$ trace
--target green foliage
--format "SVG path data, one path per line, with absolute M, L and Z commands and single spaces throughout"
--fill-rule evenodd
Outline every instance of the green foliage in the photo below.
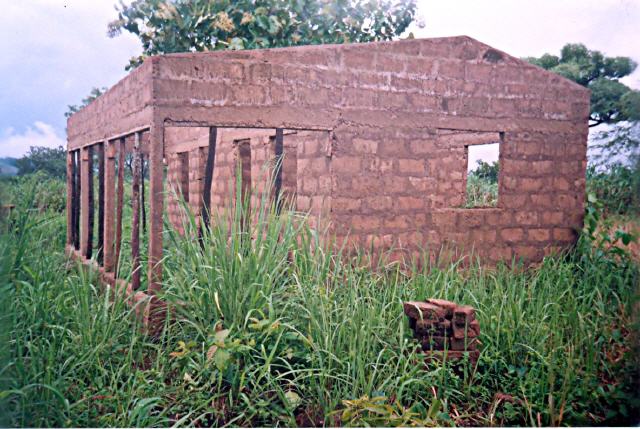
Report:
M 427 411 L 423 405 L 418 403 L 409 408 L 405 407 L 396 400 L 395 403 L 389 404 L 389 399 L 384 396 L 379 396 L 370 398 L 366 395 L 357 399 L 343 401 L 344 408 L 341 413 L 341 422 L 348 427 L 431 427 L 441 426 L 438 422 L 443 416 L 439 415 L 442 404 L 439 400 L 434 400 Z
M 498 160 L 490 163 L 478 159 L 476 169 L 469 172 L 467 177 L 466 192 L 465 208 L 482 207 L 496 207 L 498 200 L 498 187 L 499 165 Z
M 0 179 L 0 201 L 4 204 L 15 204 L 23 198 L 22 194 L 28 190 L 30 192 L 32 205 L 28 208 L 37 210 L 42 213 L 57 214 L 64 213 L 66 206 L 66 185 L 64 181 L 58 178 L 52 177 L 41 171 L 32 174 Z
M 364 42 L 391 39 L 398 36 L 408 27 L 415 15 L 415 0 L 343 0 L 337 1 L 315 0 L 251 0 L 229 1 L 191 0 L 136 0 L 127 5 L 122 1 L 118 9 L 118 19 L 109 24 L 109 33 L 113 38 L 124 30 L 137 36 L 143 44 L 143 55 L 131 60 L 128 68 L 136 67 L 148 56 L 167 53 L 235 49 L 269 48 L 312 44 Z
M 581 85 L 591 89 L 591 105 L 590 126 L 594 126 L 604 123 L 616 123 L 622 121 L 636 121 L 640 119 L 640 92 L 632 89 L 618 81 L 621 78 L 629 75 L 636 69 L 637 65 L 630 57 L 607 57 L 600 52 L 588 49 L 582 44 L 567 44 L 562 48 L 560 56 L 546 54 L 539 58 L 531 57 L 526 60 L 543 68 L 557 73 Z
M 381 260 L 380 270 L 370 270 L 370 256 L 356 253 L 351 259 L 330 244 L 321 245 L 315 232 L 309 229 L 303 216 L 285 210 L 277 216 L 268 196 L 262 197 L 262 207 L 250 214 L 251 222 L 243 222 L 247 200 L 233 207 L 232 222 L 215 222 L 201 242 L 192 238 L 198 227 L 192 217 L 186 221 L 187 236 L 166 230 L 165 295 L 172 315 L 160 338 L 150 341 L 137 327 L 134 312 L 115 290 L 97 288 L 97 274 L 83 270 L 63 257 L 64 216 L 33 211 L 34 190 L 25 185 L 19 192 L 14 218 L 0 225 L 0 323 L 0 417 L 2 426 L 217 426 L 458 425 L 599 425 L 632 423 L 639 410 L 637 380 L 630 354 L 631 307 L 639 278 L 637 262 L 616 253 L 596 251 L 601 246 L 584 237 L 572 253 L 548 256 L 538 268 L 528 270 L 504 265 L 485 270 L 473 261 L 431 266 L 426 255 L 422 266 L 401 266 Z M 482 350 L 477 366 L 423 363 L 403 313 L 401 301 L 430 297 L 443 298 L 475 306 L 481 329 Z M 587 213 L 588 234 L 597 234 L 599 221 Z
M 486 162 L 482 160 L 477 160 L 477 166 L 470 174 L 482 179 L 484 179 L 492 183 L 497 183 L 499 174 L 499 164 L 497 160 L 491 163 Z
M 640 122 L 618 124 L 606 130 L 600 131 L 593 136 L 593 140 L 589 145 L 588 161 L 591 166 L 602 168 L 611 168 L 615 166 L 617 160 L 626 159 L 626 164 L 631 168 L 640 169 Z
M 586 172 L 587 182 L 587 193 L 595 199 L 605 212 L 609 214 L 625 214 L 638 213 L 640 210 L 640 161 L 631 166 L 625 166 L 620 164 L 616 164 L 607 169 L 598 170 L 593 166 L 588 167 Z
M 28 152 L 22 157 L 16 160 L 16 166 L 18 169 L 18 175 L 24 175 L 37 172 L 41 172 L 49 176 L 54 177 L 62 178 L 66 176 L 66 150 L 61 146 L 54 148 L 50 148 L 42 146 L 31 146 Z
M 498 200 L 498 183 L 472 174 L 467 175 L 466 192 L 466 201 L 464 207 L 468 208 L 481 207 L 496 207 Z
M 66 113 L 65 111 L 65 117 L 68 118 L 89 104 L 107 91 L 106 87 L 99 88 L 97 87 L 93 87 L 88 96 L 83 99 L 80 105 L 69 105 Z
M 630 243 L 637 243 L 638 237 L 632 232 L 627 231 L 614 225 L 613 218 L 604 216 L 605 205 L 594 194 L 589 193 L 587 197 L 583 231 L 577 244 L 578 256 L 583 264 L 589 264 L 595 261 L 603 265 L 608 264 L 613 270 L 622 267 L 636 266 L 637 261 L 633 261 L 633 257 L 628 248 Z M 640 319 L 635 322 L 640 324 Z

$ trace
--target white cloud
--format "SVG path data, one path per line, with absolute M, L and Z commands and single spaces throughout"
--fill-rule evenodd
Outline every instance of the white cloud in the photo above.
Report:
M 599 50 L 610 56 L 629 56 L 640 63 L 640 46 L 637 42 L 637 31 L 640 20 L 640 0 L 550 0 L 524 1 L 502 0 L 418 0 L 418 16 L 424 21 L 425 27 L 419 28 L 413 24 L 411 28 L 416 37 L 433 37 L 467 35 L 516 56 L 539 56 L 545 53 L 558 54 L 565 43 L 584 43 L 588 48 Z M 640 89 L 640 66 L 636 72 L 622 81 L 628 85 Z
M 64 138 L 60 137 L 56 132 L 53 126 L 44 122 L 36 121 L 32 127 L 27 127 L 23 133 L 18 133 L 12 128 L 5 129 L 0 136 L 0 156 L 20 157 L 26 153 L 31 146 L 43 146 L 53 148 L 60 146 L 66 146 L 66 142 Z
M 118 0 L 40 0 L 14 1 L 0 0 L 2 11 L 0 15 L 0 26 L 5 37 L 0 38 L 0 115 L 0 133 L 10 126 L 22 130 L 38 121 L 42 121 L 53 126 L 62 135 L 66 123 L 64 115 L 68 105 L 77 104 L 95 87 L 109 87 L 127 74 L 124 68 L 130 57 L 141 54 L 141 46 L 138 38 L 128 33 L 112 39 L 107 36 L 107 24 L 118 16 L 113 6 Z

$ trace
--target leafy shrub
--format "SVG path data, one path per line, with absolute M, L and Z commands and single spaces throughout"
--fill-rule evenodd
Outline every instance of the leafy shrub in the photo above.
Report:
M 491 163 L 488 163 L 481 160 L 477 160 L 477 167 L 471 173 L 472 175 L 482 179 L 486 180 L 490 183 L 497 183 L 499 174 L 499 164 L 497 160 Z
M 466 200 L 465 207 L 469 208 L 478 207 L 496 207 L 498 199 L 498 183 L 478 176 L 474 174 L 470 174 L 467 178 Z
M 591 166 L 588 168 L 586 174 L 587 192 L 595 196 L 602 205 L 602 207 L 608 214 L 625 214 L 640 210 L 640 160 L 635 165 L 629 166 L 618 164 L 613 165 L 607 169 L 598 171 L 595 167 Z
M 490 163 L 478 159 L 476 168 L 468 173 L 467 178 L 465 207 L 469 208 L 478 207 L 496 207 L 498 200 L 498 187 L 499 165 L 497 161 Z
M 56 177 L 52 177 L 41 171 L 26 175 L 0 179 L 0 181 L 2 204 L 15 204 L 25 195 L 31 195 L 30 208 L 43 212 L 61 213 L 65 211 L 66 207 L 66 184 L 64 180 Z
M 49 176 L 59 178 L 64 178 L 66 174 L 66 159 L 67 153 L 64 147 L 60 146 L 56 148 L 52 148 L 40 146 L 31 146 L 28 152 L 22 157 L 16 160 L 16 166 L 18 169 L 18 175 L 24 175 L 36 173 L 43 173 Z

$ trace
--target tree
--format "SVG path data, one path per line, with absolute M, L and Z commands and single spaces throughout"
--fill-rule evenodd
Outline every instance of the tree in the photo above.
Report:
M 491 183 L 497 183 L 499 174 L 499 164 L 497 160 L 491 163 L 486 162 L 482 160 L 477 160 L 477 167 L 468 174 L 470 174 L 482 179 L 486 180 Z
M 83 99 L 80 105 L 68 105 L 68 109 L 65 113 L 65 117 L 68 118 L 89 104 L 94 100 L 104 93 L 108 89 L 105 87 L 99 88 L 94 86 L 88 96 Z
M 64 147 L 60 146 L 56 148 L 51 148 L 40 146 L 31 146 L 27 154 L 16 160 L 16 166 L 18 169 L 18 175 L 23 175 L 42 171 L 50 176 L 64 178 L 66 174 L 66 151 Z
M 399 36 L 414 19 L 416 0 L 236 0 L 135 0 L 128 6 L 121 0 L 118 10 L 118 19 L 109 24 L 109 35 L 114 38 L 124 30 L 137 36 L 143 44 L 143 55 L 131 59 L 127 69 L 139 66 L 146 56 L 168 53 L 233 49 L 268 48 L 312 44 L 364 42 L 392 39 Z
M 545 54 L 539 58 L 532 57 L 526 58 L 526 60 L 545 69 L 555 72 L 591 90 L 591 99 L 590 128 L 604 123 L 612 124 L 622 121 L 635 121 L 640 120 L 640 91 L 633 90 L 618 80 L 629 75 L 636 69 L 637 65 L 633 60 L 627 57 L 607 57 L 598 51 L 588 49 L 582 44 L 566 44 L 562 49 L 559 57 L 551 54 Z

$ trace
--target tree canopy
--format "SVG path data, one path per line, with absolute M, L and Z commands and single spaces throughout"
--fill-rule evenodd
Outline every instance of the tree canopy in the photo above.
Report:
M 636 69 L 637 65 L 630 57 L 608 57 L 596 50 L 589 50 L 584 44 L 567 44 L 562 48 L 560 56 L 553 55 L 548 53 L 538 58 L 532 57 L 526 58 L 526 60 L 545 69 L 555 72 L 579 84 L 592 90 L 591 100 L 590 127 L 605 123 L 611 124 L 623 121 L 635 121 L 640 120 L 640 91 L 633 90 L 618 80 L 629 75 Z
M 484 179 L 491 183 L 497 183 L 499 174 L 499 165 L 498 160 L 490 163 L 482 160 L 477 160 L 477 167 L 468 174 L 476 176 L 479 178 Z
M 106 92 L 107 88 L 102 86 L 102 88 L 94 87 L 91 91 L 88 96 L 83 99 L 82 100 L 80 105 L 68 105 L 68 109 L 65 113 L 65 117 L 68 118 L 86 106 L 105 92 Z
M 30 174 L 40 171 L 50 176 L 63 178 L 66 174 L 66 151 L 64 147 L 60 146 L 56 148 L 52 148 L 41 146 L 31 146 L 27 154 L 16 160 L 15 164 L 18 169 L 18 175 Z
M 124 30 L 137 36 L 143 44 L 143 54 L 130 60 L 129 69 L 140 64 L 146 56 L 166 53 L 234 49 L 268 48 L 312 44 L 362 42 L 389 40 L 399 36 L 414 19 L 416 2 L 411 0 L 216 0 L 134 0 L 129 6 L 122 2 L 116 7 L 119 18 L 109 24 L 109 35 L 114 38 Z

